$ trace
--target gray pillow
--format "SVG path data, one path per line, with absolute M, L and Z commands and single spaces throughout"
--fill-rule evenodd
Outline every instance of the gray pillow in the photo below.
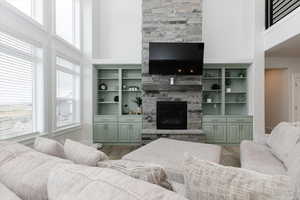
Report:
M 35 140 L 34 145 L 34 149 L 39 152 L 47 154 L 53 156 L 63 158 L 65 158 L 64 152 L 64 148 L 63 145 L 58 142 L 54 140 L 42 137 L 37 137 Z
M 172 185 L 168 182 L 167 177 L 165 170 L 161 166 L 154 164 L 147 163 L 135 161 L 121 160 L 112 160 L 108 161 L 98 162 L 98 167 L 105 168 L 110 168 L 116 170 L 134 178 L 138 179 L 154 184 L 156 184 L 169 190 L 173 190 Z
M 198 158 L 187 156 L 184 165 L 185 189 L 186 197 L 191 200 L 217 200 L 215 199 L 229 200 L 293 200 L 296 195 L 295 185 L 292 182 L 288 176 L 280 176 L 282 175 L 275 176 L 267 175 L 244 169 L 223 166 L 206 161 L 199 160 Z
M 108 156 L 105 153 L 98 150 L 92 147 L 67 139 L 64 145 L 64 147 L 65 155 L 67 159 L 72 161 L 77 164 L 79 164 L 91 166 L 97 166 L 97 163 L 100 161 L 108 160 Z

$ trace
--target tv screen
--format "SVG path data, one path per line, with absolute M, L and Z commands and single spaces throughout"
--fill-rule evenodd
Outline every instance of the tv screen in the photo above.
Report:
M 204 43 L 150 43 L 149 50 L 149 74 L 172 75 L 202 75 L 203 67 Z

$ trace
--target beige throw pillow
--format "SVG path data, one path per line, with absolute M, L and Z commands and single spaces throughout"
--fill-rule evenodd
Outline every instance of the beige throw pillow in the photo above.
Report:
M 141 162 L 134 161 L 120 160 L 111 160 L 109 161 L 99 162 L 97 167 L 106 168 L 110 168 L 116 170 L 134 178 L 138 179 L 154 184 L 158 185 L 165 188 L 169 190 L 173 190 L 172 185 L 168 182 L 166 173 L 162 166 Z
M 64 152 L 64 148 L 63 145 L 56 141 L 51 139 L 41 137 L 37 137 L 35 140 L 34 145 L 34 149 L 39 152 L 47 154 L 53 156 L 63 158 L 65 158 Z
M 91 166 L 97 166 L 97 163 L 100 161 L 108 160 L 108 157 L 105 153 L 98 150 L 92 147 L 87 146 L 78 142 L 73 141 L 69 139 L 67 139 L 64 145 L 64 149 L 67 160 L 68 159 L 72 161 L 77 164 L 79 164 Z
M 230 167 L 226 167 L 213 163 L 207 161 L 203 161 L 191 156 L 188 156 L 184 164 L 184 171 L 185 183 L 186 197 L 191 200 L 258 200 L 293 200 L 295 196 L 295 187 L 289 177 L 285 176 L 275 176 L 267 175 L 244 169 Z

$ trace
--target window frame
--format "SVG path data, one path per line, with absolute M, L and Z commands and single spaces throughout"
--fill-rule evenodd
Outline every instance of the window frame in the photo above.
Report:
M 82 70 L 80 61 L 73 59 L 58 51 L 56 51 L 53 55 L 54 70 L 53 91 L 53 96 L 54 102 L 52 111 L 53 113 L 53 132 L 56 133 L 70 129 L 74 128 L 78 128 L 81 127 L 82 123 L 82 119 L 81 115 L 82 109 L 82 103 L 81 105 L 82 99 Z M 65 73 L 70 74 L 74 77 L 78 78 L 79 89 L 78 90 L 78 103 L 76 103 L 76 96 L 71 99 L 70 99 L 73 103 L 72 107 L 73 107 L 74 112 L 72 114 L 72 118 L 74 119 L 78 118 L 78 120 L 74 120 L 74 122 L 72 123 L 61 126 L 58 126 L 57 121 L 58 123 L 57 110 L 57 78 L 57 72 L 59 71 Z M 57 58 L 60 58 L 65 60 L 73 64 L 78 66 L 78 72 L 76 72 L 58 64 L 57 63 Z M 75 85 L 74 83 L 73 88 L 76 92 L 76 86 L 75 88 L 76 83 Z
M 59 1 L 57 0 L 52 0 L 53 2 L 52 6 L 53 8 L 53 19 L 52 17 L 53 25 L 53 32 L 55 36 L 57 39 L 66 43 L 77 50 L 79 50 L 79 52 L 82 48 L 82 29 L 81 31 L 82 24 L 82 20 L 81 9 L 82 5 L 81 0 L 72 0 L 73 4 L 72 2 L 72 32 L 74 33 L 72 36 L 72 42 L 69 41 L 61 36 L 57 33 L 57 25 L 56 20 L 57 16 L 56 5 L 56 1 Z M 76 14 L 78 11 L 78 26 L 80 27 L 77 27 L 76 20 Z M 75 4 L 78 4 L 78 10 L 77 12 Z M 76 29 L 78 28 L 78 33 L 76 33 Z M 78 45 L 76 39 L 78 36 Z
M 30 137 L 41 134 L 44 130 L 45 109 L 41 109 L 44 103 L 44 90 L 40 86 L 41 82 L 44 87 L 44 51 L 45 53 L 43 46 L 39 43 L 33 42 L 26 39 L 22 36 L 13 33 L 0 28 L 0 32 L 1 32 L 22 42 L 26 43 L 31 46 L 32 54 L 27 53 L 18 49 L 5 45 L 0 44 L 0 52 L 1 52 L 10 56 L 25 60 L 32 63 L 32 131 L 28 133 L 20 135 L 18 134 L 12 134 L 12 136 L 8 136 L 1 140 L 10 140 L 16 138 L 23 138 Z M 38 80 L 37 76 L 40 76 L 41 80 Z M 41 118 L 39 113 L 43 113 Z M 43 124 L 39 127 L 38 124 Z
M 45 11 L 45 0 L 42 0 L 42 19 L 40 23 L 34 16 L 30 16 L 25 13 L 21 10 L 10 3 L 8 1 L 4 0 L 0 0 L 0 4 L 3 4 L 3 6 L 11 11 L 15 14 L 19 16 L 32 24 L 40 29 L 44 31 L 46 30 L 45 27 L 46 18 Z M 31 13 L 32 11 L 31 15 L 36 12 L 36 9 L 34 5 L 35 0 L 31 0 L 32 4 L 31 6 L 33 7 Z

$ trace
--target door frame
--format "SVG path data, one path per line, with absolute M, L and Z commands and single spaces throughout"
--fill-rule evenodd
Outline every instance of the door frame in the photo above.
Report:
M 292 78 L 292 121 L 295 122 L 295 87 L 296 79 L 300 79 L 300 73 L 293 73 Z

